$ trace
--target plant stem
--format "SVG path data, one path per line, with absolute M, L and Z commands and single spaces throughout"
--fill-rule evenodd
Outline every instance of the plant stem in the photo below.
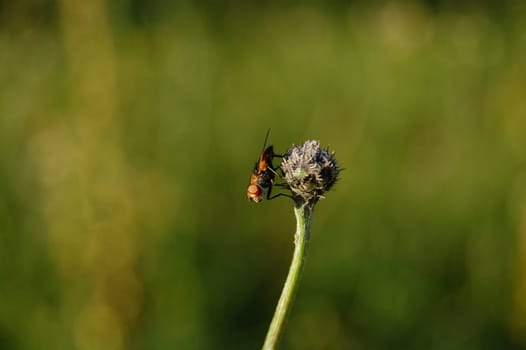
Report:
M 313 208 L 313 203 L 303 202 L 296 202 L 294 210 L 297 222 L 296 232 L 294 238 L 295 247 L 287 278 L 285 283 L 272 320 L 262 349 L 265 350 L 274 350 L 282 333 L 284 324 L 290 312 L 292 305 L 304 267 L 304 262 L 307 255 L 310 235 L 310 227 Z

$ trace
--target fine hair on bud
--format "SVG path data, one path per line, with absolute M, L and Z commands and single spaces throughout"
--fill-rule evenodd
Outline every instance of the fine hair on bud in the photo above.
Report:
M 296 202 L 305 201 L 314 204 L 336 183 L 340 170 L 338 166 L 333 152 L 329 152 L 328 148 L 321 148 L 319 141 L 310 140 L 298 146 L 294 146 L 283 156 L 283 160 L 280 166 L 285 180 Z

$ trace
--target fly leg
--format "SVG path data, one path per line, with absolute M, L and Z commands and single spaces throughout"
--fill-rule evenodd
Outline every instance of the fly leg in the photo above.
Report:
M 266 195 L 266 199 L 268 200 L 272 199 L 270 197 L 272 189 L 272 185 L 273 185 L 271 181 L 269 184 L 268 190 Z
M 270 200 L 276 198 L 280 196 L 284 196 L 289 198 L 294 199 L 294 197 L 290 195 L 284 193 L 280 193 L 278 194 L 277 194 L 269 198 L 266 199 Z
M 283 193 L 279 193 L 275 195 L 271 196 L 271 193 L 273 184 L 270 184 L 268 188 L 267 194 L 266 197 L 267 200 L 271 200 L 280 196 L 285 196 L 290 198 L 293 199 L 293 196 Z M 281 186 L 284 184 L 274 184 L 277 186 Z

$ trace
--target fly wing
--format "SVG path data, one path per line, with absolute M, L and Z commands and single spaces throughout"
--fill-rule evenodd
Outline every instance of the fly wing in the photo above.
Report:
M 265 150 L 261 155 L 258 164 L 258 169 L 259 173 L 262 173 L 266 171 L 269 167 L 273 169 L 272 163 L 272 159 L 274 155 L 273 149 L 272 145 L 265 149 Z

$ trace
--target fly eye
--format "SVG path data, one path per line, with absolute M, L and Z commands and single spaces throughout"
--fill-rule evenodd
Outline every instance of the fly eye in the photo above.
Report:
M 259 186 L 254 185 L 250 185 L 248 188 L 247 192 L 252 195 L 259 195 L 261 194 L 261 190 Z

